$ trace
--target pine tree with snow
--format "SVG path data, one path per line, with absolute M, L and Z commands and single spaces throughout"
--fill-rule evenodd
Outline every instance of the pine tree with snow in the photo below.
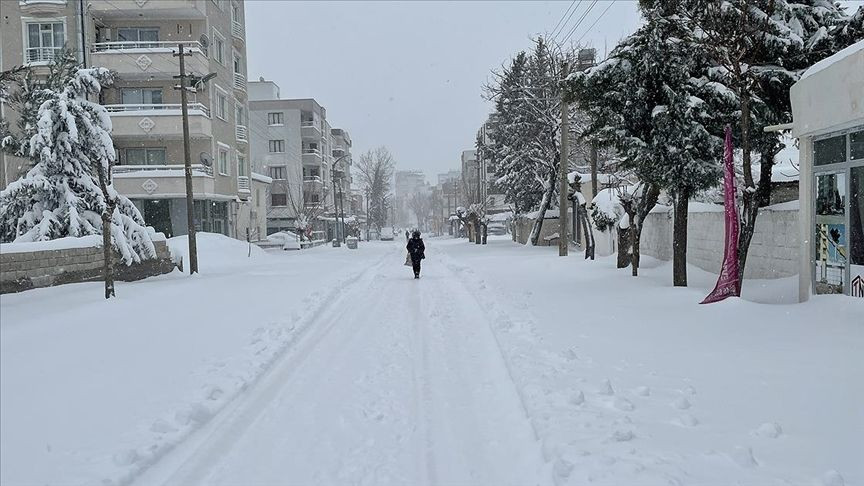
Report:
M 127 265 L 157 256 L 151 234 L 139 212 L 129 199 L 117 193 L 111 183 L 110 170 L 117 157 L 110 134 L 112 126 L 108 113 L 101 105 L 88 101 L 88 96 L 99 95 L 102 85 L 112 83 L 112 75 L 106 68 L 78 69 L 67 82 L 63 90 L 44 93 L 45 99 L 39 108 L 34 135 L 28 140 L 29 156 L 35 164 L 24 177 L 12 183 L 0 193 L 0 238 L 5 242 L 28 242 L 102 234 L 106 259 L 106 299 L 114 294 L 110 271 L 111 247 L 117 250 L 123 262 Z
M 619 195 L 620 203 L 627 215 L 627 228 L 620 228 L 628 233 L 633 275 L 638 275 L 640 238 L 644 219 L 656 203 L 661 189 L 665 189 L 673 198 L 675 211 L 673 273 L 675 285 L 686 285 L 686 254 L 688 201 L 695 193 L 717 184 L 720 174 L 719 155 L 722 151 L 720 140 L 709 133 L 706 124 L 712 120 L 705 115 L 710 111 L 700 83 L 693 81 L 693 74 L 703 69 L 703 58 L 687 43 L 689 34 L 674 12 L 661 5 L 643 5 L 644 25 L 618 45 L 607 60 L 585 73 L 576 73 L 569 78 L 568 85 L 588 114 L 590 120 L 584 134 L 604 145 L 614 147 L 622 158 L 621 167 L 629 170 L 642 182 L 634 188 L 624 188 Z

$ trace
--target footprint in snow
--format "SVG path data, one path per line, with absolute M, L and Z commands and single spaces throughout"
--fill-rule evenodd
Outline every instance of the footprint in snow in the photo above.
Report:
M 682 426 L 689 427 L 693 427 L 698 426 L 699 422 L 697 418 L 690 414 L 684 414 L 679 417 L 678 421 Z
M 629 400 L 622 397 L 620 397 L 615 399 L 614 405 L 618 410 L 625 411 L 632 411 L 635 409 L 635 405 Z
M 605 395 L 610 396 L 615 394 L 614 388 L 613 388 L 610 380 L 606 379 L 601 386 L 599 393 L 603 395 Z
M 730 454 L 730 458 L 737 464 L 743 468 L 751 468 L 756 467 L 759 465 L 753 454 L 753 451 L 751 447 L 737 446 Z
M 635 437 L 634 433 L 630 430 L 616 430 L 611 437 L 612 440 L 618 442 L 625 442 L 633 440 Z
M 691 408 L 692 404 L 687 398 L 682 396 L 675 400 L 672 404 L 676 409 L 682 410 L 686 410 Z
M 651 392 L 649 387 L 647 386 L 639 386 L 633 390 L 633 393 L 638 396 L 642 396 L 645 397 L 650 396 Z
M 783 434 L 783 430 L 779 424 L 771 422 L 767 422 L 762 424 L 756 429 L 751 433 L 756 436 L 769 438 L 774 439 L 778 438 L 779 436 Z

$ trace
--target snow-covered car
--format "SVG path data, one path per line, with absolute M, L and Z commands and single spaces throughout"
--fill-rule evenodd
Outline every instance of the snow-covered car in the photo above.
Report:
M 382 227 L 380 233 L 380 240 L 385 241 L 393 241 L 394 239 L 394 229 L 391 227 Z
M 297 250 L 301 249 L 299 236 L 290 232 L 282 231 L 270 235 L 267 237 L 268 241 L 279 243 L 282 243 L 282 250 Z

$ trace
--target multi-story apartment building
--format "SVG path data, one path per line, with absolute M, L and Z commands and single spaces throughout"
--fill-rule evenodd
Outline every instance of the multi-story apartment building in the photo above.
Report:
M 115 84 L 103 90 L 99 100 L 110 112 L 118 163 L 113 169 L 114 187 L 138 206 L 148 224 L 170 236 L 187 234 L 182 120 L 179 90 L 175 89 L 179 72 L 178 44 L 184 44 L 186 72 L 199 79 L 208 74 L 216 75 L 207 84 L 198 84 L 189 97 L 189 122 L 193 173 L 194 213 L 197 229 L 245 239 L 247 228 L 254 237 L 261 225 L 256 195 L 266 191 L 268 177 L 253 177 L 250 169 L 244 13 L 243 0 L 91 0 L 87 2 L 72 0 L 24 0 L 4 3 L 4 13 L 9 12 L 14 19 L 4 18 L 2 68 L 18 64 L 45 65 L 63 45 L 72 46 L 85 66 L 106 67 L 117 73 Z
M 504 194 L 497 191 L 493 182 L 496 178 L 494 173 L 490 169 L 490 158 L 485 147 L 491 147 L 494 143 L 491 136 L 494 129 L 494 114 L 491 114 L 483 125 L 478 129 L 477 137 L 484 148 L 476 152 L 476 156 L 479 166 L 481 183 L 480 186 L 480 200 L 484 201 L 487 214 L 493 214 L 510 210 L 504 201 Z
M 394 203 L 395 223 L 399 225 L 406 226 L 416 225 L 417 221 L 415 216 L 412 211 L 410 201 L 413 196 L 418 193 L 425 192 L 427 187 L 424 172 L 417 170 L 396 170 L 394 176 Z
M 313 223 L 314 229 L 332 236 L 335 230 L 336 200 L 341 195 L 348 215 L 351 193 L 351 138 L 346 130 L 331 127 L 327 119 L 326 109 L 313 99 L 281 99 L 278 84 L 260 77 L 259 81 L 249 83 L 251 131 L 251 153 L 254 170 L 268 174 L 273 180 L 269 194 L 267 217 L 268 232 L 294 229 L 296 220 L 300 213 L 317 217 Z
M 467 206 L 471 204 L 480 203 L 482 200 L 482 167 L 478 160 L 476 150 L 464 150 L 461 154 L 461 171 L 463 179 L 462 182 L 462 190 L 465 197 L 464 204 Z

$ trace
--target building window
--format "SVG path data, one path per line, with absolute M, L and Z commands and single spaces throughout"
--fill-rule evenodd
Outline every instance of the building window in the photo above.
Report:
M 225 65 L 225 39 L 214 30 L 213 37 L 213 58 L 218 62 L 223 65 Z
M 270 177 L 275 180 L 285 180 L 285 167 L 281 166 L 277 166 L 275 167 L 270 167 Z
M 273 193 L 271 196 L 271 206 L 287 206 L 287 194 L 280 194 Z
M 283 125 L 283 112 L 272 112 L 268 114 L 268 125 Z
M 126 28 L 119 28 L 117 31 L 117 38 L 118 42 L 130 42 L 135 43 L 134 47 L 142 48 L 157 47 L 159 39 L 159 28 L 150 28 L 128 27 Z
M 218 167 L 219 173 L 223 175 L 228 175 L 228 159 L 229 155 L 227 151 L 221 150 L 219 152 Z
M 26 23 L 27 39 L 27 43 L 25 55 L 26 62 L 30 63 L 35 62 L 49 62 L 53 60 L 57 52 L 61 50 L 65 43 L 65 26 L 64 22 L 39 22 L 39 23 Z
M 121 95 L 122 103 L 128 105 L 146 105 L 161 104 L 163 103 L 162 92 L 161 88 L 123 88 L 121 91 Z
M 269 153 L 284 153 L 284 140 L 269 140 Z
M 245 110 L 242 105 L 235 105 L 235 125 L 246 126 L 246 121 Z
M 166 165 L 166 148 L 125 148 L 125 165 Z
M 248 176 L 245 156 L 239 153 L 237 154 L 238 172 L 238 176 L 244 177 Z
M 225 113 L 227 101 L 227 96 L 223 93 L 217 90 L 216 93 L 216 116 L 221 119 L 225 121 Z

